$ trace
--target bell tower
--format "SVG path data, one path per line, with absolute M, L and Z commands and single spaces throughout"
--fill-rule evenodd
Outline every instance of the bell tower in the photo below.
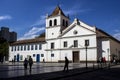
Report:
M 46 39 L 54 39 L 58 37 L 62 32 L 63 30 L 69 26 L 69 16 L 66 16 L 63 12 L 62 10 L 58 5 L 54 10 L 51 15 L 48 15 L 47 13 L 46 18 Z

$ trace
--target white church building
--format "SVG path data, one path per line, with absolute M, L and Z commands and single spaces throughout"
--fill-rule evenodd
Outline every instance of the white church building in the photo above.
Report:
M 13 43 L 9 46 L 9 61 L 13 61 L 11 60 L 14 59 L 17 61 L 22 61 L 30 56 L 32 57 L 35 62 L 43 62 L 43 58 L 45 62 L 63 62 L 65 56 L 72 62 L 82 62 L 86 61 L 86 57 L 88 62 L 95 62 L 101 57 L 105 57 L 107 61 L 110 61 L 113 57 L 117 57 L 115 58 L 120 59 L 120 41 L 119 41 L 108 34 L 102 30 L 97 28 L 98 27 L 88 25 L 85 23 L 76 18 L 75 18 L 73 22 L 71 24 L 70 21 L 69 16 L 67 16 L 63 13 L 62 9 L 58 6 L 57 6 L 54 11 L 50 15 L 46 15 L 46 20 L 45 37 L 37 38 L 32 39 L 24 40 L 17 41 Z

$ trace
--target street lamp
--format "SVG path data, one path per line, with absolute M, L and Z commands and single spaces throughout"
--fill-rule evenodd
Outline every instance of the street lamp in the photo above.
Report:
M 86 54 L 86 70 L 88 68 L 87 61 L 87 49 L 89 45 L 89 40 L 85 40 L 85 44 Z

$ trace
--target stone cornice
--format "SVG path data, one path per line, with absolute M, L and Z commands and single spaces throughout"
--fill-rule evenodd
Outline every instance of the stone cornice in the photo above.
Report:
M 70 50 L 75 51 L 83 49 L 87 49 L 85 47 L 81 48 L 76 48 L 72 47 L 74 48 L 63 48 L 51 49 L 45 49 L 45 51 L 50 51 L 63 50 Z M 88 49 L 96 49 L 98 47 L 88 47 Z
M 62 37 L 54 38 L 50 39 L 46 39 L 46 41 L 51 40 L 63 39 L 70 38 L 82 37 L 89 36 L 93 36 L 97 34 L 91 34 L 89 35 L 80 35 L 74 36 Z

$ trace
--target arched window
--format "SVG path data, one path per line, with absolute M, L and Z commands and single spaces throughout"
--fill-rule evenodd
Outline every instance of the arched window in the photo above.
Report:
M 55 19 L 54 22 L 54 26 L 58 25 L 57 24 L 57 19 Z
M 52 26 L 52 20 L 49 21 L 49 26 Z
M 65 26 L 65 20 L 63 18 L 63 26 Z
M 66 21 L 66 27 L 68 27 L 68 21 Z

